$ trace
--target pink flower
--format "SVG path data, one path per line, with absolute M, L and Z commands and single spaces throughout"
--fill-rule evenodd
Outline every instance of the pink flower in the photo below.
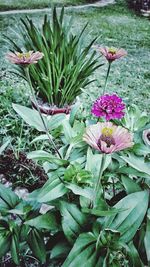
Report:
M 92 147 L 102 152 L 103 153 L 109 154 L 118 151 L 128 148 L 133 146 L 132 138 L 132 134 L 130 134 L 128 130 L 120 126 L 117 126 L 110 122 L 106 122 L 102 123 L 98 122 L 97 124 L 89 126 L 86 130 L 85 134 L 83 136 L 83 140 L 87 143 Z
M 120 119 L 124 116 L 125 112 L 124 113 L 125 105 L 120 97 L 116 94 L 108 95 L 110 94 L 105 94 L 97 99 L 94 103 L 91 110 L 92 114 L 93 114 L 98 117 L 103 117 L 107 120 L 116 119 Z
M 30 52 L 21 53 L 17 52 L 11 53 L 13 52 L 9 52 L 6 56 L 6 57 L 11 63 L 25 66 L 29 66 L 28 65 L 37 63 L 39 59 L 41 59 L 44 55 L 44 54 L 38 51 L 37 52 L 29 51 Z
M 100 48 L 100 51 L 110 63 L 115 60 L 120 58 L 128 54 L 127 53 L 124 49 L 119 49 L 113 48 L 103 47 L 105 48 Z
M 143 133 L 143 139 L 145 144 L 149 146 L 150 146 L 150 129 L 146 129 L 148 130 L 144 130 Z

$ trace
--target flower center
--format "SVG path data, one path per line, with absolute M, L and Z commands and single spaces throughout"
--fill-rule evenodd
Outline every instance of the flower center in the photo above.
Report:
M 102 130 L 102 135 L 108 136 L 112 136 L 113 133 L 113 129 L 109 127 L 104 127 Z
M 98 141 L 98 145 L 100 149 L 101 147 L 101 141 L 104 141 L 107 145 L 107 147 L 110 147 L 111 145 L 115 145 L 115 140 L 113 136 L 113 129 L 108 127 L 104 127 L 106 128 L 103 128 L 102 133 Z
M 108 52 L 112 54 L 113 55 L 115 55 L 117 51 L 117 49 L 115 48 L 109 48 Z
M 150 142 L 150 133 L 147 134 L 147 138 Z
M 28 58 L 26 59 L 30 58 L 30 53 L 28 52 L 26 53 L 18 53 L 18 54 L 19 59 Z

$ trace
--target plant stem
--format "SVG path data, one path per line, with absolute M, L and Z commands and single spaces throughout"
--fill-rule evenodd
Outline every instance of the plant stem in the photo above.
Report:
M 63 159 L 62 158 L 62 157 L 57 148 L 51 137 L 49 133 L 49 131 L 44 119 L 38 104 L 34 90 L 32 86 L 32 84 L 29 72 L 29 68 L 28 67 L 26 68 L 25 69 L 26 76 L 30 86 L 31 92 L 31 94 L 32 96 L 38 111 L 42 122 L 45 130 L 46 135 L 47 134 L 49 142 L 53 147 L 56 153 L 58 154 L 59 158 Z
M 110 72 L 111 66 L 111 62 L 108 62 L 108 68 L 106 76 L 104 88 L 103 93 L 104 94 L 106 90 L 108 79 Z
M 113 196 L 114 198 L 116 194 L 115 189 L 115 185 L 114 178 L 112 176 L 113 188 Z
M 106 154 L 102 154 L 102 157 L 100 169 L 99 177 L 96 184 L 95 189 L 94 204 L 93 202 L 94 205 L 92 206 L 96 206 L 97 200 L 98 199 L 100 194 L 99 193 L 101 192 L 99 192 L 101 188 L 101 180 L 104 169 L 105 164 L 106 160 Z

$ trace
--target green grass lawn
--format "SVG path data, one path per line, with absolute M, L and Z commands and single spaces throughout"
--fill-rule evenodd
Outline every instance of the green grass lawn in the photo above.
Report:
M 72 9 L 66 10 L 67 17 L 71 15 L 73 16 L 73 31 L 77 31 L 81 28 L 88 22 L 88 26 L 86 34 L 86 39 L 88 43 L 93 37 L 97 36 L 99 37 L 97 44 L 104 46 L 110 46 L 121 47 L 127 50 L 128 56 L 113 63 L 113 67 L 110 74 L 110 77 L 107 89 L 111 92 L 116 92 L 124 98 L 129 104 L 133 103 L 138 104 L 142 111 L 144 109 L 150 114 L 150 68 L 149 64 L 150 52 L 150 35 L 148 34 L 150 31 L 150 23 L 146 18 L 140 17 L 128 9 L 128 8 L 124 2 L 119 2 L 116 4 L 101 8 L 96 8 L 80 9 L 76 10 Z M 106 61 L 102 58 L 100 58 L 100 62 L 104 62 L 106 64 L 95 72 L 95 77 L 97 80 L 95 83 L 91 84 L 81 98 L 85 106 L 86 112 L 90 114 L 91 102 L 91 98 L 94 99 L 101 94 L 104 83 L 107 67 Z M 16 33 L 11 29 L 17 26 L 18 28 L 20 16 L 25 16 L 26 14 L 14 15 L 0 16 L 0 26 L 1 32 L 13 37 L 17 40 Z M 5 53 L 9 49 L 1 38 L 0 42 L 1 46 L 0 55 L 0 62 L 4 73 L 9 66 L 6 62 L 5 57 Z M 3 92 L 9 87 L 13 88 L 18 91 L 20 87 L 19 82 L 15 84 L 10 77 L 4 78 L 3 77 L 1 83 L 5 89 Z M 42 13 L 28 15 L 31 17 L 40 25 L 42 19 L 44 14 Z
M 2 11 L 6 10 L 19 9 L 25 9 L 40 8 L 51 7 L 51 5 L 56 5 L 61 6 L 82 4 L 87 2 L 87 0 L 30 0 L 0 0 L 0 10 Z

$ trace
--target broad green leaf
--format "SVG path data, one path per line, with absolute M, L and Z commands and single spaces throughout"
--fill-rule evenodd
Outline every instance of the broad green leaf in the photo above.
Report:
M 67 193 L 68 190 L 67 189 L 63 183 L 61 182 L 59 178 L 56 179 L 52 181 L 47 181 L 45 185 L 41 189 L 37 195 L 36 198 L 38 202 L 43 203 L 47 203 L 54 200 L 59 198 L 63 196 L 63 195 Z
M 149 154 L 150 154 L 150 148 L 147 146 L 143 144 L 139 143 L 137 144 L 135 144 L 133 148 L 133 152 L 137 155 L 141 156 L 145 156 Z
M 126 166 L 122 167 L 117 170 L 117 173 L 125 174 L 130 175 L 136 177 L 134 176 L 139 177 L 140 177 L 149 179 L 149 175 L 143 172 L 141 172 L 132 167 Z
M 142 263 L 139 255 L 138 252 L 133 243 L 133 241 L 132 241 L 128 244 L 127 249 L 128 247 L 127 251 L 129 256 L 130 262 L 130 266 L 133 267 L 144 267 L 143 263 Z
M 75 184 L 69 183 L 65 185 L 67 186 L 66 187 L 72 191 L 75 195 L 79 195 L 87 198 L 91 200 L 93 200 L 94 196 L 94 192 L 92 188 L 88 187 L 85 187 L 83 188 Z
M 69 242 L 73 243 L 74 241 L 83 229 L 85 224 L 87 223 L 87 216 L 83 214 L 75 204 L 71 204 L 63 201 L 61 201 L 60 206 L 60 210 L 62 217 L 62 227 L 65 235 Z
M 29 220 L 24 223 L 26 224 L 36 228 L 37 229 L 55 230 L 57 230 L 59 228 L 57 223 L 56 220 L 56 219 L 53 213 L 47 213 L 43 215 L 41 215 L 39 216 Z
M 91 149 L 90 147 L 87 152 L 87 157 L 86 168 L 85 166 L 86 170 L 87 170 L 94 174 L 95 178 L 99 177 L 99 176 L 101 165 L 103 155 L 101 154 L 93 154 L 92 150 Z M 107 168 L 109 165 L 111 161 L 111 155 L 106 155 L 105 162 L 103 170 L 107 169 Z
M 33 228 L 34 229 L 30 230 L 29 235 L 28 233 L 27 241 L 31 249 L 31 250 L 36 258 L 39 259 L 39 260 L 42 264 L 45 263 L 46 259 L 46 250 L 43 237 L 39 231 Z
M 102 217 L 114 215 L 118 214 L 118 213 L 123 211 L 124 210 L 126 209 L 117 209 L 113 208 L 109 210 L 103 210 L 97 209 L 93 208 L 95 209 L 82 208 L 82 212 L 91 214 L 99 217 L 100 216 Z
M 38 111 L 28 108 L 27 107 L 16 104 L 13 104 L 13 107 L 14 109 L 21 117 L 26 123 L 35 128 L 39 131 L 45 132 L 45 128 L 42 121 L 40 116 L 38 112 Z M 44 117 L 43 115 L 46 126 L 48 122 L 45 115 Z
M 132 167 L 141 172 L 143 172 L 149 175 L 150 175 L 150 163 L 147 163 L 145 162 L 143 157 L 138 157 L 132 154 L 129 154 L 128 158 L 127 156 L 121 156 L 122 159 L 126 162 Z
M 51 259 L 56 258 L 61 258 L 61 259 L 67 256 L 70 250 L 70 246 L 68 246 L 68 243 L 64 241 L 65 242 L 61 242 L 61 241 L 52 248 L 50 256 Z
M 12 235 L 10 248 L 11 252 L 11 254 L 12 258 L 16 265 L 19 265 L 20 261 L 19 256 L 19 239 L 17 234 L 13 233 Z
M 4 206 L 10 209 L 10 208 L 14 208 L 19 202 L 19 198 L 18 197 L 10 188 L 6 188 L 3 184 L 0 183 L 0 201 L 1 199 L 4 204 L 5 202 L 5 205 Z
M 149 120 L 149 118 L 145 112 L 141 113 L 141 112 L 138 107 L 139 106 L 137 106 L 133 104 L 126 110 L 126 113 L 122 121 L 122 122 L 124 126 L 132 131 L 136 131 L 140 129 L 145 126 L 145 125 Z
M 122 175 L 121 178 L 123 184 L 128 195 L 129 194 L 136 192 L 142 191 L 141 187 L 134 181 L 130 178 L 127 176 Z
M 121 233 L 121 237 L 120 240 L 124 242 L 129 242 L 133 238 L 141 224 L 143 220 L 147 210 L 148 204 L 149 195 L 147 191 L 140 191 L 142 192 L 138 192 L 130 194 L 118 202 L 114 207 L 114 208 L 119 209 L 125 209 L 125 211 L 123 211 L 114 216 L 109 217 L 109 219 L 106 219 L 105 224 L 105 228 L 115 229 Z
M 37 137 L 32 140 L 31 144 L 36 142 L 41 141 L 48 140 L 49 139 L 47 135 L 45 134 L 43 134 Z M 52 139 L 52 136 L 51 137 Z
M 61 125 L 62 125 L 63 120 L 66 120 L 66 115 L 64 114 L 55 114 L 57 115 L 49 116 L 48 117 L 48 129 L 51 131 L 57 128 Z
M 147 216 L 147 220 L 146 231 L 144 241 L 146 251 L 148 263 L 150 264 L 150 210 L 149 208 Z
M 55 156 L 52 155 L 52 154 L 42 150 L 35 150 L 37 151 L 33 151 L 29 153 L 27 154 L 29 155 L 27 155 L 29 159 L 38 160 L 44 161 L 48 161 L 48 162 L 56 164 L 62 166 L 68 165 L 68 161 L 66 160 L 60 159 Z
M 9 232 L 6 231 L 2 232 L 1 230 L 0 235 L 0 259 L 4 256 L 5 256 L 8 251 L 9 251 L 11 242 L 11 237 Z
M 80 107 L 80 103 L 78 101 L 73 107 L 70 113 L 70 115 L 69 122 L 71 126 L 73 126 L 77 113 Z
M 63 264 L 62 267 L 75 267 L 79 266 L 86 267 L 96 267 L 103 266 L 103 259 L 101 256 L 99 251 L 96 251 L 96 241 L 97 241 L 95 237 L 92 233 L 84 233 L 86 234 L 81 234 L 76 241 L 73 247 L 66 260 Z

